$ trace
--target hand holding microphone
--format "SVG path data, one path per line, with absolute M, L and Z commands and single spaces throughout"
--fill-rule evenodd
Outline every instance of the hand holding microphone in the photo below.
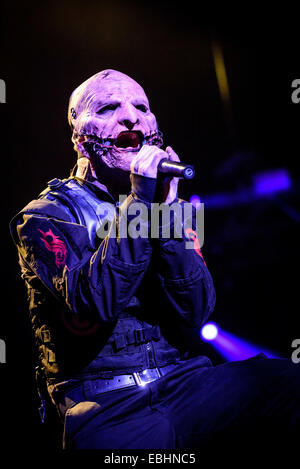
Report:
M 161 179 L 163 187 L 162 190 L 162 198 L 163 202 L 168 204 L 173 202 L 176 198 L 179 178 L 191 179 L 195 173 L 194 168 L 190 165 L 186 165 L 180 162 L 180 160 L 178 156 L 170 146 L 167 147 L 165 151 L 155 146 L 144 145 L 133 160 L 132 160 L 130 168 L 132 173 L 147 177 L 154 178 L 158 178 L 158 173 L 165 176 L 165 177 Z
M 131 173 L 139 174 L 148 177 L 157 177 L 157 173 L 163 174 L 167 177 L 173 177 L 187 179 L 192 179 L 195 174 L 194 166 L 180 162 L 179 157 L 169 145 L 165 151 L 155 146 L 144 145 L 136 157 L 132 162 L 131 167 Z

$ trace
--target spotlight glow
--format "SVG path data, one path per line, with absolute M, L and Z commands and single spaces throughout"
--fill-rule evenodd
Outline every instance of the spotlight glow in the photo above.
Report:
M 259 195 L 272 194 L 276 192 L 289 190 L 292 184 L 289 172 L 286 168 L 279 169 L 271 170 L 261 173 L 255 174 L 253 179 L 254 187 L 254 191 Z
M 197 195 L 192 195 L 190 198 L 190 202 L 196 209 L 200 209 L 201 205 L 201 201 L 199 196 Z
M 208 342 L 228 361 L 232 361 L 243 360 L 262 354 L 269 358 L 280 358 L 280 356 L 272 351 L 258 345 L 253 344 L 225 331 L 218 327 L 216 323 L 211 322 L 206 324 L 199 330 L 203 341 Z
M 218 333 L 218 329 L 215 323 L 208 323 L 204 325 L 201 330 L 201 335 L 203 339 L 209 341 L 213 340 L 217 337 Z

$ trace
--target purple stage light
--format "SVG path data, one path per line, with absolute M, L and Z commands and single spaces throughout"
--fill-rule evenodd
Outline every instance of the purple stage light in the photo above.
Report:
M 216 324 L 214 323 L 208 323 L 204 325 L 201 330 L 201 335 L 204 340 L 209 341 L 215 340 L 218 334 L 218 328 Z
M 290 175 L 288 170 L 283 168 L 284 169 L 280 169 L 272 170 L 254 175 L 253 180 L 253 188 L 255 193 L 259 195 L 272 194 L 276 192 L 289 190 L 291 186 L 291 180 Z
M 201 201 L 199 196 L 197 195 L 192 195 L 190 198 L 190 202 L 196 209 L 200 209 L 201 205 Z
M 232 361 L 245 360 L 261 353 L 265 355 L 269 358 L 281 358 L 277 354 L 257 345 L 248 342 L 222 330 L 214 323 L 206 323 L 201 329 L 200 333 L 203 340 L 210 343 L 227 361 Z
M 255 174 L 253 177 L 252 185 L 248 187 L 243 187 L 235 191 L 229 192 L 224 192 L 202 195 L 201 197 L 206 209 L 223 209 L 245 205 L 255 202 L 260 198 L 268 196 L 283 191 L 288 191 L 292 186 L 292 181 L 288 169 L 284 168 L 279 168 Z M 190 201 L 196 208 L 200 208 L 200 197 L 194 194 L 190 199 Z M 298 218 L 298 213 L 293 218 Z

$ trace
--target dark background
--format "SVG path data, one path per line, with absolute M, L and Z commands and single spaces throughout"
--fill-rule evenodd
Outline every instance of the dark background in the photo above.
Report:
M 26 295 L 17 264 L 16 252 L 8 232 L 8 223 L 12 216 L 44 189 L 47 182 L 55 177 L 64 178 L 75 163 L 67 120 L 67 101 L 73 89 L 94 73 L 107 68 L 117 69 L 131 76 L 143 86 L 165 137 L 165 142 L 173 147 L 183 161 L 194 163 L 198 176 L 192 181 L 181 184 L 181 196 L 188 200 L 191 194 L 199 194 L 204 201 L 206 195 L 250 187 L 255 172 L 275 168 L 288 168 L 293 181 L 291 190 L 244 206 L 213 210 L 205 209 L 205 240 L 203 252 L 215 282 L 217 302 L 213 318 L 223 329 L 274 351 L 284 357 L 291 357 L 291 341 L 300 336 L 299 303 L 299 212 L 292 212 L 299 209 L 299 128 L 300 106 L 291 102 L 291 82 L 300 75 L 296 16 L 296 12 L 269 12 L 264 17 L 259 9 L 250 11 L 247 6 L 233 14 L 226 8 L 205 13 L 203 7 L 187 1 L 180 5 L 175 2 L 85 1 L 70 1 L 17 4 L 6 4 L 2 18 L 2 53 L 0 78 L 5 80 L 7 88 L 7 103 L 0 106 L 2 125 L 2 199 L 9 212 L 3 219 L 2 305 L 0 319 L 0 338 L 5 339 L 7 347 L 7 363 L 0 366 L 2 391 L 1 412 L 9 409 L 9 421 L 5 437 L 30 451 L 40 446 L 54 450 L 60 445 L 55 423 L 51 420 L 47 427 L 40 426 L 37 411 L 37 398 L 34 390 L 31 328 L 27 314 Z M 211 46 L 213 37 L 222 47 L 230 87 L 232 121 L 227 119 L 217 85 Z M 203 343 L 203 350 L 216 365 L 224 360 L 208 345 Z

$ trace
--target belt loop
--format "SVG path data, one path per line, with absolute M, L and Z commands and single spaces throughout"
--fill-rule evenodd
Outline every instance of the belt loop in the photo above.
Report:
M 88 400 L 90 399 L 93 393 L 93 385 L 92 381 L 88 380 L 83 382 L 83 391 L 84 397 Z
M 141 379 L 139 375 L 139 373 L 135 372 L 133 372 L 134 379 L 137 385 L 140 386 L 142 385 L 142 383 Z

